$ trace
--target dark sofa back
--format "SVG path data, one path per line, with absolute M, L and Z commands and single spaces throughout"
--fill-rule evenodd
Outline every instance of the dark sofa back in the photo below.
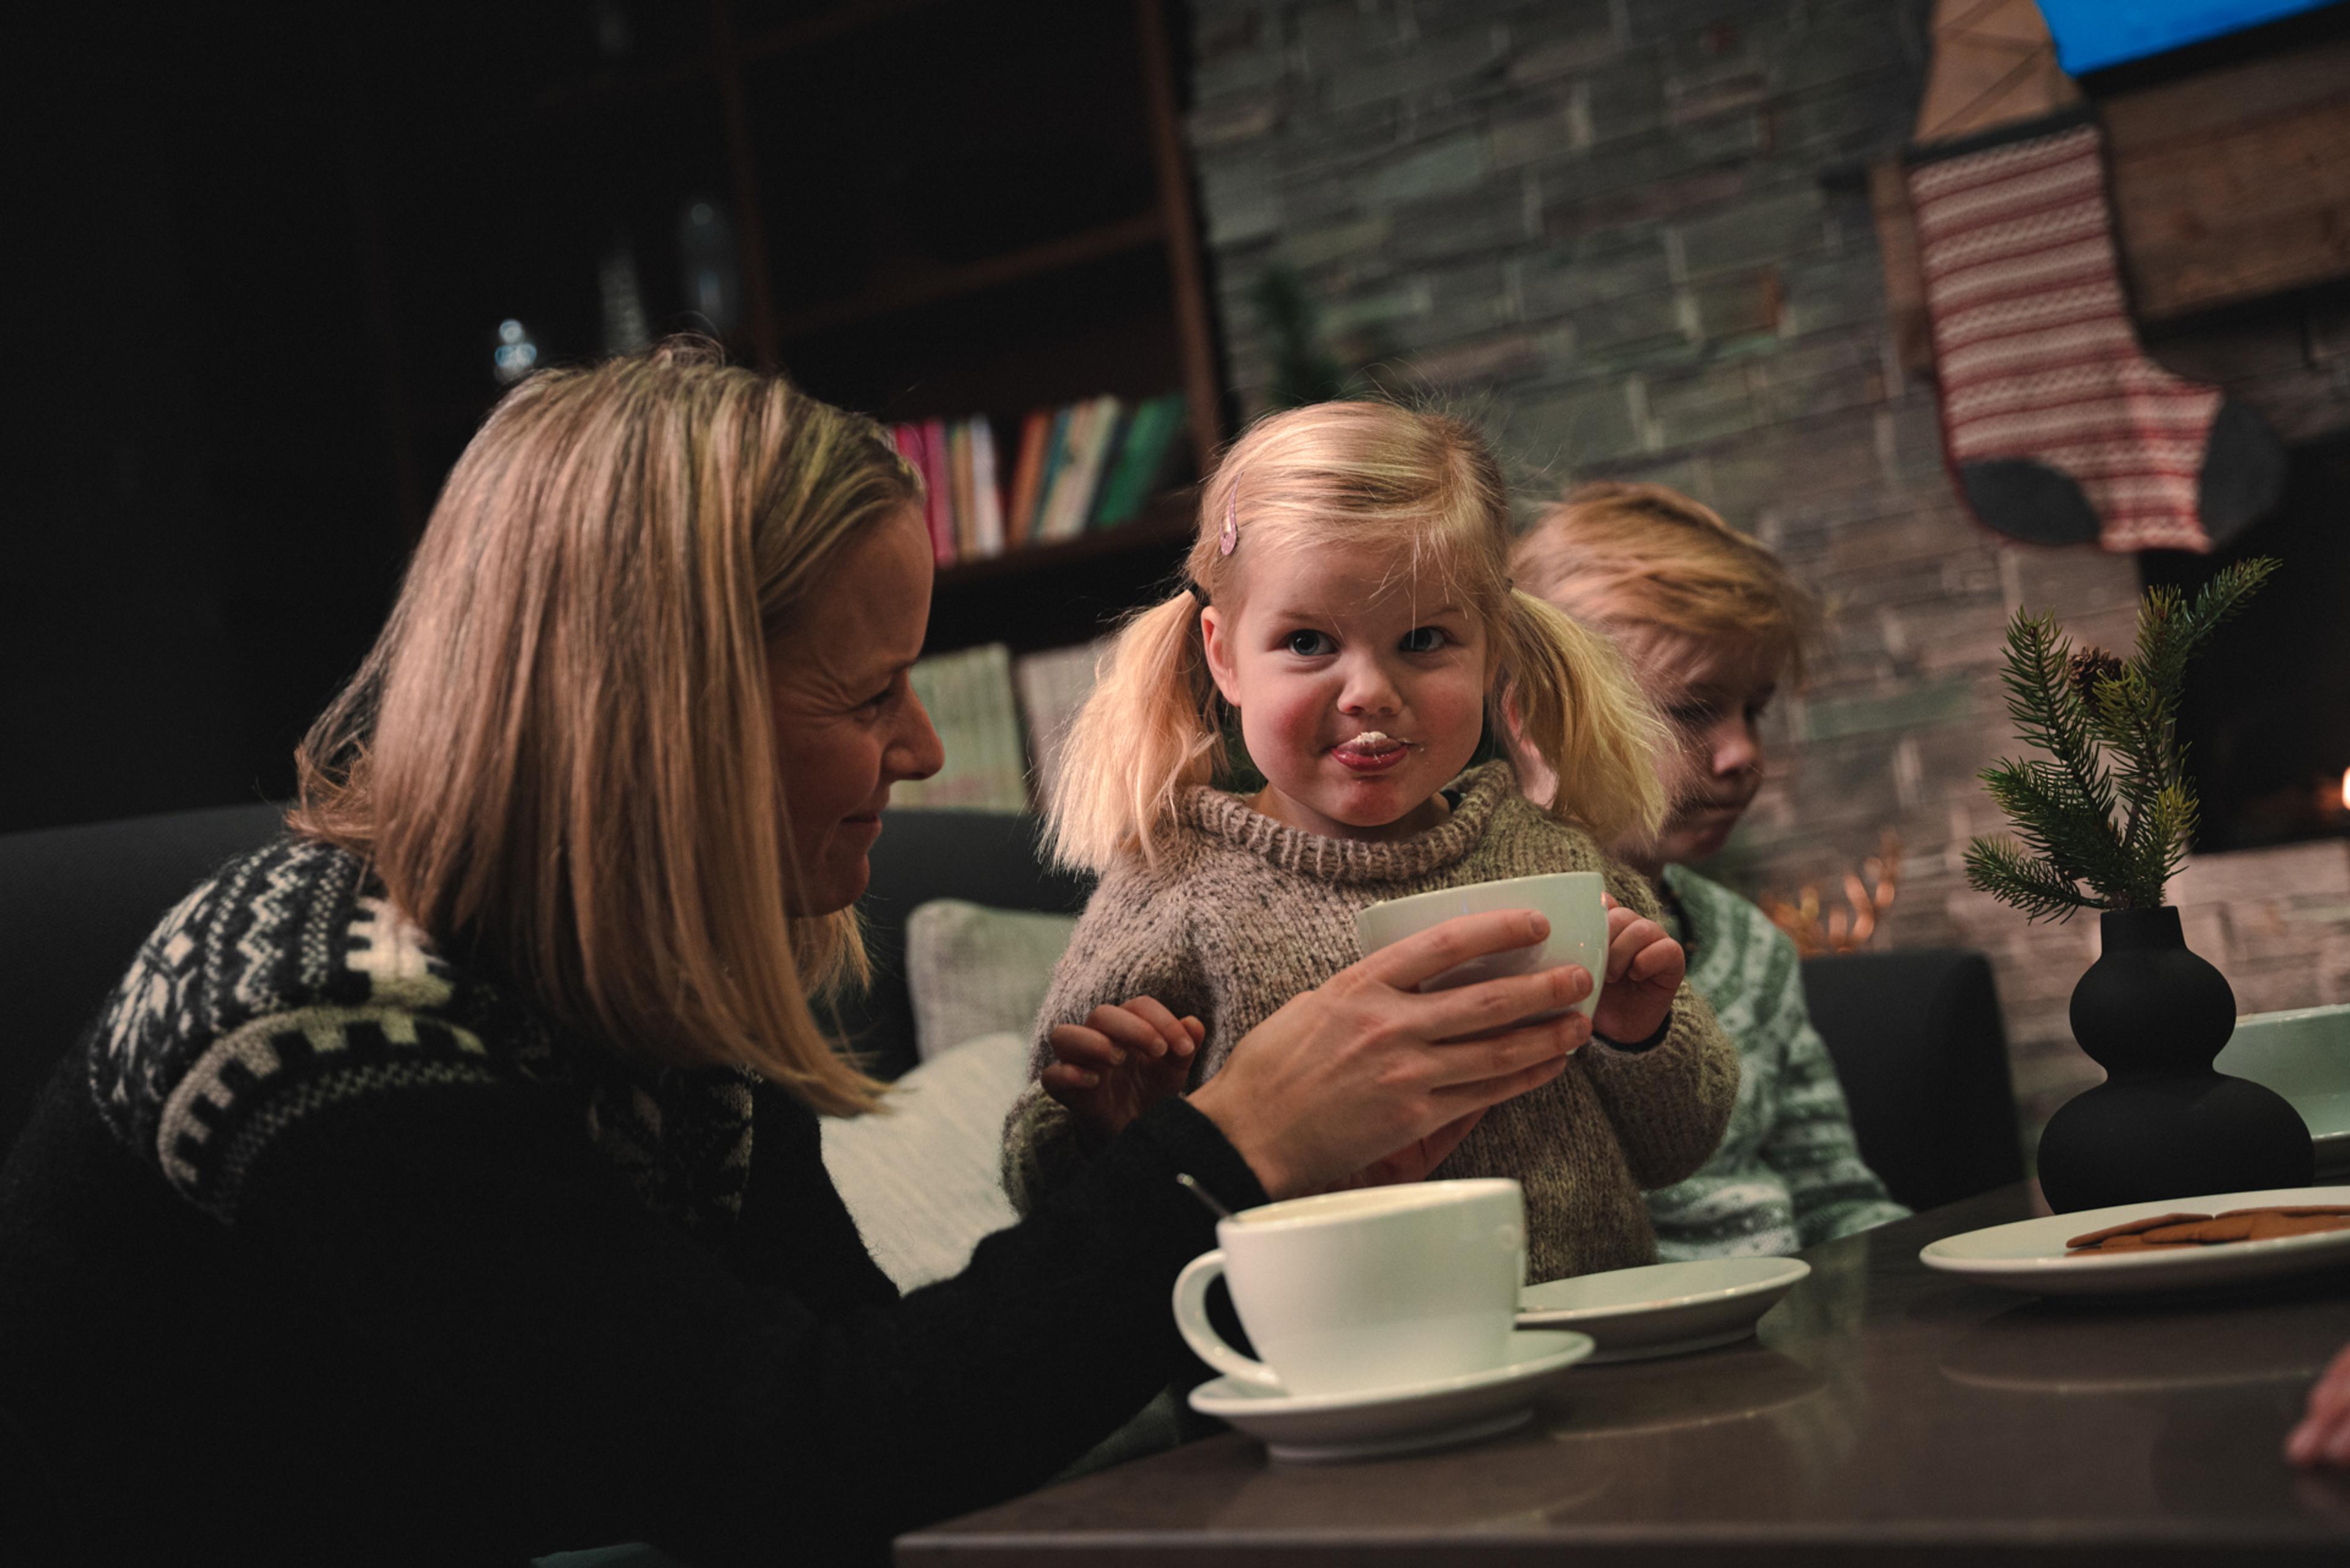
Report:
M 917 1061 L 911 1002 L 905 978 L 905 920 L 914 908 L 934 898 L 955 898 L 1000 909 L 1072 913 L 1081 910 L 1091 888 L 1091 878 L 1052 870 L 1044 864 L 1035 816 L 998 812 L 898 809 L 885 815 L 883 833 L 870 853 L 871 880 L 860 906 L 874 981 L 867 996 L 846 1000 L 837 1010 L 847 1040 L 878 1075 L 895 1078 Z
M 0 836 L 0 1018 L 8 1022 L 0 1051 L 0 1151 L 7 1147 L 51 1068 L 87 1027 L 161 916 L 224 862 L 269 841 L 281 830 L 282 807 L 257 804 Z M 892 810 L 871 856 L 873 879 L 863 905 L 875 977 L 872 993 L 842 1004 L 839 1018 L 873 1071 L 893 1078 L 916 1063 L 911 1005 L 904 977 L 904 919 L 913 908 L 932 898 L 956 898 L 1003 908 L 1060 912 L 1081 909 L 1089 882 L 1048 870 L 1039 862 L 1035 819 L 1013 813 Z
M 0 1150 L 12 1142 L 42 1082 L 93 1018 L 161 915 L 221 864 L 275 837 L 282 820 L 282 807 L 255 804 L 0 836 L 0 1017 L 7 1020 L 7 1036 L 0 1047 Z
M 1918 950 L 1808 960 L 1803 971 L 1811 1010 L 1847 1092 L 1862 1154 L 1904 1203 L 1928 1208 L 2020 1179 L 2023 1172 L 1998 1005 L 1988 961 L 1973 951 Z M 279 807 L 255 804 L 0 836 L 0 1018 L 9 1021 L 0 1049 L 0 1149 L 12 1140 L 40 1084 L 90 1021 L 161 915 L 224 861 L 266 842 L 279 831 Z M 894 1078 L 917 1062 L 911 1003 L 905 979 L 905 919 L 928 899 L 958 898 L 1003 909 L 1075 913 L 1083 907 L 1090 881 L 1044 866 L 1034 817 L 1003 813 L 902 809 L 890 811 L 871 856 L 872 879 L 861 905 L 875 979 L 869 992 L 839 1004 L 838 1022 L 872 1072 Z
M 2002 1022 L 1990 963 L 1981 952 L 1961 950 L 1910 950 L 1814 958 L 1802 965 L 1811 1018 L 1828 1049 L 1848 1100 L 1859 1151 L 1898 1200 L 1921 1211 L 2019 1180 L 2025 1173 Z

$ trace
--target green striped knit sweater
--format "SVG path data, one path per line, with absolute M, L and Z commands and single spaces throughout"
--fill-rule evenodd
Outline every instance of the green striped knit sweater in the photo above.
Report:
M 1691 950 L 1687 984 L 1710 1002 L 1724 1033 L 1737 1044 L 1741 1066 L 1736 1101 L 1720 1147 L 1697 1175 L 1645 1195 L 1661 1260 L 1786 1253 L 1907 1215 L 1859 1156 L 1842 1089 L 1825 1045 L 1808 1018 L 1794 945 L 1750 901 L 1682 867 L 1667 867 L 1668 923 Z

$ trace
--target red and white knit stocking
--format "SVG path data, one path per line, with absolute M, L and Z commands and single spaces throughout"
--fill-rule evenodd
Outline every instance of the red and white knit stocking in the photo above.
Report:
M 2172 376 L 2139 351 L 2120 285 L 2096 126 L 2072 119 L 2053 129 L 2047 120 L 1996 132 L 1993 146 L 1978 140 L 1912 152 L 1908 171 L 1935 350 L 1946 453 L 1968 504 L 1984 524 L 2020 539 L 2048 545 L 2095 542 L 2112 551 L 2159 548 L 2206 551 L 2228 539 L 2274 504 L 2285 474 L 2282 447 L 2255 416 L 2214 388 Z

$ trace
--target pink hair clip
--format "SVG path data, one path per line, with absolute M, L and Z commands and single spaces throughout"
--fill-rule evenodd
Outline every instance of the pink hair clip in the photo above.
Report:
M 1220 533 L 1220 555 L 1229 556 L 1237 546 L 1236 499 L 1236 486 L 1228 494 L 1227 509 Z

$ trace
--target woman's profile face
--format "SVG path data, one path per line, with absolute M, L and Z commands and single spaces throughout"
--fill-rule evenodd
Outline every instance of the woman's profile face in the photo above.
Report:
M 881 831 L 880 815 L 895 782 L 931 776 L 942 764 L 942 746 L 907 677 L 923 644 L 931 592 L 932 552 L 920 517 L 909 507 L 875 525 L 842 550 L 826 583 L 766 652 L 778 773 L 784 793 L 785 845 L 799 867 L 797 916 L 816 916 L 845 909 L 863 894 L 870 873 L 867 854 Z

